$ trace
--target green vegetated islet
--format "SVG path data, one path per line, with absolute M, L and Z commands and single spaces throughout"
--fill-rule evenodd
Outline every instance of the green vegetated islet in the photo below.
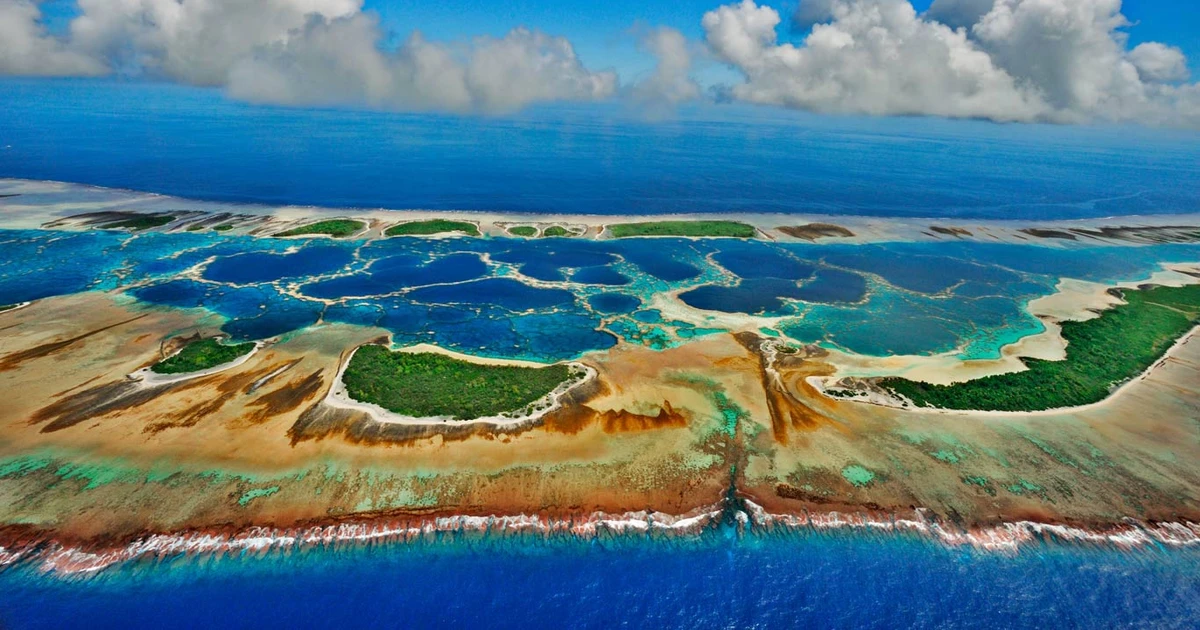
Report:
M 351 399 L 376 404 L 390 411 L 412 417 L 450 417 L 460 420 L 468 420 L 521 410 L 550 393 L 571 376 L 570 367 L 561 364 L 538 368 L 515 366 L 482 365 L 434 353 L 394 352 L 380 345 L 366 345 L 357 350 L 341 377 Z
M 152 366 L 151 371 L 160 374 L 177 374 L 201 371 L 230 362 L 252 351 L 255 344 L 251 342 L 226 345 L 213 338 L 209 338 L 190 343 L 178 353 Z
M 285 237 L 311 235 L 326 235 L 338 238 L 349 236 L 360 231 L 366 226 L 362 221 L 347 219 L 332 219 L 298 227 L 281 233 L 276 236 Z
M 176 217 L 169 215 L 139 215 L 105 224 L 101 227 L 105 229 L 126 229 L 134 231 L 140 231 L 164 226 L 174 221 Z
M 472 236 L 479 236 L 480 232 L 475 224 L 465 221 L 440 219 L 405 222 L 388 228 L 385 232 L 385 236 L 422 236 L 449 233 L 460 233 Z
M 538 232 L 538 228 L 531 226 L 516 226 L 508 228 L 508 233 L 514 236 L 529 238 L 532 237 L 537 236 Z
M 880 385 L 908 398 L 918 406 L 965 410 L 1032 411 L 1091 404 L 1107 398 L 1114 386 L 1143 372 L 1162 356 L 1170 346 L 1200 322 L 1200 284 L 1181 287 L 1156 287 L 1122 292 L 1126 303 L 1105 311 L 1096 319 L 1062 322 L 1062 334 L 1068 343 L 1065 360 L 1057 361 L 1023 358 L 1027 371 L 997 375 L 949 385 L 935 385 L 898 378 L 882 379 Z
M 554 225 L 548 227 L 543 230 L 542 236 L 547 238 L 558 237 L 567 237 L 574 236 L 574 233 L 561 226 Z
M 758 231 L 752 226 L 741 222 L 716 220 L 702 221 L 665 221 L 617 224 L 608 226 L 609 233 L 616 238 L 648 236 L 706 237 L 754 238 Z

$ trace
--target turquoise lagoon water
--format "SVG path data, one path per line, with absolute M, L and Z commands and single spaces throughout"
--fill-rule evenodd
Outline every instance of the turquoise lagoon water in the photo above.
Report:
M 994 357 L 1002 344 L 1041 330 L 1040 323 L 1023 310 L 1028 299 L 1051 293 L 1060 276 L 1104 282 L 1144 279 L 1162 263 L 1200 260 L 1200 245 L 1059 248 L 969 243 L 893 243 L 861 246 L 762 243 L 733 240 L 633 239 L 610 241 L 457 238 L 445 239 L 398 238 L 372 241 L 292 240 L 190 233 L 0 230 L 0 303 L 8 304 L 89 290 L 121 291 L 147 303 L 178 307 L 205 307 L 229 319 L 223 329 L 237 339 L 261 339 L 293 332 L 322 322 L 380 326 L 393 332 L 397 344 L 432 342 L 469 353 L 554 361 L 613 346 L 618 338 L 663 348 L 721 328 L 707 321 L 708 315 L 753 315 L 799 343 L 817 342 L 862 354 L 931 354 L 961 348 L 963 357 Z M 668 319 L 648 306 L 657 293 L 678 291 L 682 302 L 694 308 L 685 321 Z

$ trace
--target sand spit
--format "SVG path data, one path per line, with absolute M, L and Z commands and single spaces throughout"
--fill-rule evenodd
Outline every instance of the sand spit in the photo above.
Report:
M 135 382 L 144 387 L 157 387 L 163 385 L 178 383 L 218 374 L 238 367 L 246 363 L 259 351 L 267 345 L 264 341 L 255 342 L 254 348 L 249 352 L 233 360 L 205 370 L 175 374 L 160 374 L 153 371 L 151 367 L 142 368 L 128 375 L 128 379 Z M 182 346 L 178 351 L 165 358 L 169 358 L 182 351 Z
M 73 546 L 38 538 L 0 540 L 0 569 L 20 564 L 34 564 L 40 571 L 61 576 L 88 576 L 126 562 L 151 558 L 265 553 L 348 544 L 401 544 L 430 539 L 439 534 L 568 536 L 587 541 L 606 536 L 697 536 L 726 522 L 727 514 L 741 533 L 817 532 L 842 530 L 889 534 L 915 534 L 950 547 L 968 547 L 989 552 L 1015 553 L 1021 548 L 1044 541 L 1091 545 L 1127 550 L 1156 546 L 1179 548 L 1200 545 L 1200 524 L 1191 522 L 1146 523 L 1128 519 L 1124 524 L 1106 529 L 1092 529 L 1062 524 L 1022 521 L 965 529 L 941 522 L 919 509 L 905 515 L 858 512 L 806 512 L 799 514 L 772 514 L 750 500 L 739 500 L 740 507 L 731 511 L 723 502 L 678 515 L 644 511 L 617 513 L 596 512 L 579 516 L 548 516 L 533 514 L 473 516 L 465 515 L 418 518 L 382 518 L 287 528 L 257 526 L 235 531 L 193 531 L 147 535 L 127 543 L 109 546 Z

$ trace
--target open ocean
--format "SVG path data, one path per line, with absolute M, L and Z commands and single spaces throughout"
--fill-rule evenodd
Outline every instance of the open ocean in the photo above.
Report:
M 734 108 L 682 112 L 678 119 L 646 123 L 618 109 L 560 107 L 502 119 L 258 107 L 228 102 L 217 91 L 135 83 L 4 80 L 0 82 L 0 176 L 77 182 L 221 201 L 361 207 L 468 209 L 615 214 L 740 211 L 1014 219 L 1053 219 L 1200 211 L 1200 137 L 1193 133 L 1129 129 L 1004 126 L 972 121 L 832 119 Z M 1200 550 L 1143 549 L 1131 552 L 1047 543 L 1011 556 L 948 548 L 908 537 L 855 534 L 739 537 L 725 527 L 696 539 L 490 540 L 448 538 L 429 544 L 330 548 L 261 557 L 189 558 L 116 567 L 91 578 L 56 578 L 27 565 L 0 572 L 0 628 L 381 627 L 681 627 L 1200 628 Z
M 584 542 L 540 539 L 466 540 L 356 548 L 336 548 L 283 555 L 135 564 L 86 579 L 50 579 L 26 569 L 0 572 L 0 624 L 7 628 L 281 628 L 317 626 L 342 628 L 431 627 L 496 628 L 767 628 L 790 627 L 875 628 L 1195 628 L 1200 616 L 1200 554 L 1195 550 L 1144 549 L 1132 553 L 1054 545 L 1029 547 L 1014 556 L 948 548 L 908 537 L 844 534 L 738 538 L 728 528 L 686 541 L 633 539 Z
M 0 176 L 75 182 L 213 200 L 331 206 L 525 211 L 594 214 L 773 212 L 1024 219 L 1196 212 L 1200 207 L 1200 133 L 1172 130 L 1003 125 L 974 121 L 821 117 L 734 106 L 683 111 L 676 120 L 649 122 L 614 107 L 555 107 L 501 119 L 355 111 L 261 107 L 230 102 L 214 90 L 156 84 L 0 79 Z

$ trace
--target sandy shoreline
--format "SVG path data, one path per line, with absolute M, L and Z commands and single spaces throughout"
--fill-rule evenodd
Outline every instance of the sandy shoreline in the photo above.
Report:
M 246 363 L 258 352 L 266 346 L 266 342 L 256 341 L 251 351 L 230 361 L 204 370 L 175 374 L 160 374 L 153 371 L 151 367 L 142 368 L 126 376 L 129 380 L 138 382 L 142 387 L 153 387 L 184 382 L 217 374 L 236 368 Z M 182 351 L 182 347 L 164 360 Z
M 908 400 L 906 406 L 892 399 L 873 397 L 867 399 L 847 398 L 846 402 L 858 404 L 867 404 L 907 411 L 919 410 L 924 413 L 931 413 L 954 416 L 966 416 L 986 418 L 1020 418 L 1054 416 L 1102 409 L 1111 405 L 1136 383 L 1144 380 L 1166 361 L 1172 358 L 1200 332 L 1200 324 L 1189 330 L 1167 349 L 1160 358 L 1140 373 L 1125 381 L 1102 400 L 1084 405 L 1069 407 L 1060 407 L 1031 411 L 1014 411 L 947 409 L 932 407 L 920 407 L 913 405 Z M 842 377 L 810 377 L 805 380 L 818 391 L 827 396 L 826 387 L 829 382 L 837 380 Z
M 833 355 L 829 362 L 839 367 L 836 375 L 825 377 L 807 377 L 806 382 L 822 395 L 832 398 L 827 392 L 829 385 L 848 377 L 900 376 L 935 384 L 948 384 L 1026 369 L 1019 359 L 1065 360 L 1067 343 L 1061 335 L 1060 322 L 1095 319 L 1103 311 L 1125 302 L 1110 293 L 1111 289 L 1134 289 L 1145 285 L 1179 286 L 1200 284 L 1200 263 L 1164 264 L 1163 269 L 1146 280 L 1106 284 L 1066 279 L 1060 281 L 1056 293 L 1033 300 L 1026 307 L 1028 312 L 1043 321 L 1047 329 L 1042 333 L 1022 338 L 1001 348 L 1003 358 L 999 360 L 960 360 L 941 364 L 923 361 L 923 357 L 907 358 L 917 366 L 897 369 L 904 357 L 879 358 L 876 369 L 857 372 L 844 370 L 842 362 L 848 358 L 859 365 L 872 362 L 861 355 Z M 865 398 L 845 398 L 844 402 L 947 415 L 989 418 L 1014 418 L 1052 416 L 1102 409 L 1109 406 L 1136 383 L 1144 380 L 1159 367 L 1172 358 L 1200 332 L 1200 324 L 1188 330 L 1146 369 L 1123 382 L 1102 400 L 1085 405 L 1029 411 L 963 410 L 913 406 L 911 401 L 876 395 Z
M 1111 289 L 1135 289 L 1143 285 L 1179 286 L 1200 284 L 1200 262 L 1194 263 L 1165 264 L 1148 278 L 1107 284 L 1063 278 L 1059 282 L 1054 293 L 1029 301 L 1025 307 L 1026 312 L 1041 321 L 1045 329 L 1041 333 L 1025 336 L 1000 348 L 1001 359 L 963 359 L 958 357 L 960 349 L 932 356 L 896 356 L 878 357 L 831 350 L 827 360 L 838 368 L 838 374 L 830 380 L 847 377 L 865 378 L 895 376 L 943 385 L 1005 373 L 1021 371 L 1025 368 L 1018 358 L 1033 358 L 1047 360 L 1063 360 L 1066 355 L 1066 341 L 1062 338 L 1059 323 L 1063 321 L 1082 321 L 1098 317 L 1098 312 L 1124 302 L 1109 293 Z
M 757 228 L 764 239 L 794 242 L 832 242 L 858 244 L 897 241 L 919 242 L 970 241 L 1031 244 L 1053 247 L 1069 246 L 1069 240 L 1035 235 L 1021 230 L 1094 229 L 1118 225 L 1126 227 L 1159 228 L 1183 225 L 1200 226 L 1200 214 L 1120 216 L 1056 221 L 960 220 L 925 217 L 880 217 L 856 215 L 760 213 L 681 213 L 604 215 L 560 213 L 504 212 L 481 209 L 436 210 L 428 209 L 347 208 L 286 205 L 245 204 L 187 199 L 159 194 L 59 182 L 0 178 L 0 193 L 16 195 L 0 199 L 0 213 L 7 228 L 36 229 L 51 221 L 91 212 L 171 213 L 188 216 L 183 224 L 200 221 L 204 216 L 229 215 L 250 219 L 246 229 L 256 234 L 275 234 L 317 220 L 344 218 L 363 220 L 370 224 L 358 237 L 381 238 L 384 229 L 398 223 L 436 218 L 475 222 L 486 237 L 508 236 L 506 228 L 515 225 L 569 225 L 585 229 L 584 238 L 604 238 L 605 225 L 662 220 L 729 220 L 745 222 Z M 826 224 L 849 229 L 854 235 L 798 238 L 779 232 L 780 227 Z M 1070 237 L 1094 245 L 1131 243 L 1100 236 L 1077 235 Z M 25 195 L 38 195 L 43 200 L 28 204 Z M 86 192 L 92 199 L 81 201 L 71 198 Z M 932 228 L 955 228 L 955 233 L 940 232 Z M 245 233 L 242 227 L 230 233 Z

